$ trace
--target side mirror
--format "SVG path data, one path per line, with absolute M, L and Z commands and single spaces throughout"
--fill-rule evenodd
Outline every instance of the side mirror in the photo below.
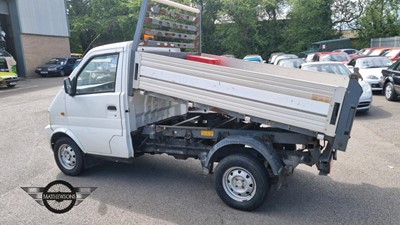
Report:
M 69 77 L 65 79 L 64 80 L 64 89 L 65 93 L 66 93 L 71 96 L 73 96 L 77 93 L 76 92 L 73 87 L 73 83 Z

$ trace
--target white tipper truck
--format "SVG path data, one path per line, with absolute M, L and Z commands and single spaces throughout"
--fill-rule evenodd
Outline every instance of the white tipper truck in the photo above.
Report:
M 143 0 L 133 41 L 118 43 L 97 47 L 88 52 L 78 66 L 64 82 L 64 88 L 59 91 L 49 107 L 49 124 L 46 128 L 57 165 L 64 174 L 72 176 L 78 175 L 102 158 L 119 162 L 132 162 L 134 158 L 147 154 L 167 154 L 179 159 L 195 158 L 200 160 L 204 173 L 214 175 L 216 193 L 228 206 L 243 210 L 253 210 L 263 204 L 272 184 L 279 184 L 283 177 L 292 173 L 299 164 L 314 165 L 324 175 L 330 172 L 332 158 L 336 159 L 336 152 L 346 150 L 358 102 L 362 89 L 355 78 L 287 68 L 201 53 L 201 10 L 166 0 Z M 166 17 L 176 21 L 165 21 Z

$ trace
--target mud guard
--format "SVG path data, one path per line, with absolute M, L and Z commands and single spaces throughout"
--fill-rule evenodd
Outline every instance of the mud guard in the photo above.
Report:
M 278 155 L 274 149 L 271 143 L 264 143 L 260 138 L 253 136 L 248 136 L 232 135 L 222 140 L 213 146 L 213 148 L 209 151 L 204 160 L 202 160 L 202 166 L 210 172 L 211 172 L 212 164 L 215 160 L 215 157 L 219 151 L 224 147 L 231 145 L 242 145 L 249 146 L 260 154 L 266 159 L 272 170 L 273 174 L 277 176 L 281 174 L 283 170 L 283 164 Z

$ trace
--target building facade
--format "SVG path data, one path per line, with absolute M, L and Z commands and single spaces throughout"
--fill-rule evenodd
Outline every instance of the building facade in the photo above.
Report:
M 0 0 L 0 25 L 4 35 L 3 37 L 5 49 L 13 55 L 17 62 L 17 69 L 19 77 L 35 77 L 34 69 L 38 66 L 43 64 L 53 57 L 67 57 L 70 55 L 69 28 L 65 0 Z

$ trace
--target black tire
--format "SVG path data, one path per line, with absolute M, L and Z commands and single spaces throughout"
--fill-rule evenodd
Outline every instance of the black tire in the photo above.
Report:
M 397 99 L 398 95 L 395 91 L 393 84 L 390 82 L 389 82 L 385 84 L 384 95 L 385 93 L 385 98 L 389 101 L 393 101 Z
M 66 74 L 64 70 L 61 70 L 59 75 L 60 77 L 64 77 Z
M 15 84 L 13 85 L 8 85 L 6 86 L 11 88 L 17 86 Z
M 60 137 L 55 143 L 53 148 L 55 160 L 60 170 L 65 174 L 71 176 L 76 176 L 80 174 L 84 171 L 84 163 L 83 154 L 81 150 L 74 141 L 67 137 Z
M 261 161 L 249 154 L 236 154 L 234 155 L 228 156 L 220 161 L 215 171 L 215 178 L 214 183 L 216 191 L 220 198 L 224 202 L 229 206 L 236 209 L 248 211 L 254 210 L 263 204 L 270 190 L 270 179 L 265 167 Z

